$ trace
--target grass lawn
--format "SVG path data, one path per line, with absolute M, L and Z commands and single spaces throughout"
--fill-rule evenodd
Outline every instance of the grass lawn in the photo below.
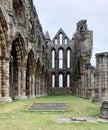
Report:
M 2 104 L 0 104 L 0 130 L 108 130 L 108 123 L 89 123 L 85 122 L 75 123 L 56 123 L 55 120 L 56 118 L 61 117 L 83 117 L 87 116 L 94 117 L 98 116 L 100 112 L 100 106 L 92 103 L 91 102 L 90 100 L 67 95 L 62 95 L 64 96 L 48 96 L 35 99 L 21 100 L 16 100 L 10 103 Z M 64 112 L 63 111 L 59 112 L 61 111 L 55 112 L 57 111 L 49 112 L 39 112 L 33 111 L 35 112 L 27 111 L 27 107 L 31 105 L 32 103 L 36 103 L 34 102 L 64 102 L 68 104 L 68 110 Z

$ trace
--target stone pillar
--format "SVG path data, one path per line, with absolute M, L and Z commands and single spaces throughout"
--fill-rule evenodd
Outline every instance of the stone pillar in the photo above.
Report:
M 94 98 L 95 96 L 95 84 L 93 83 L 95 83 L 94 70 L 91 72 L 91 97 Z
M 108 101 L 104 101 L 103 103 L 102 101 L 102 105 L 100 109 L 100 116 L 98 117 L 105 119 L 107 119 L 108 121 Z
M 31 85 L 32 77 L 30 73 L 29 78 L 29 98 L 31 98 L 32 92 L 32 86 Z
M 22 99 L 26 99 L 27 98 L 26 95 L 26 68 L 22 68 L 21 71 L 21 97 Z
M 48 78 L 46 78 L 45 81 L 46 81 L 45 84 L 45 95 L 47 95 L 47 90 L 48 82 Z
M 40 82 L 39 77 L 36 77 L 36 96 L 38 97 L 40 94 Z
M 36 97 L 35 92 L 35 75 L 32 75 L 31 78 L 31 98 L 35 98 Z
M 15 95 L 15 99 L 26 99 L 27 98 L 26 95 L 26 68 L 18 67 L 17 70 L 17 95 Z
M 98 82 L 97 80 L 98 88 L 98 97 L 101 98 L 102 96 L 102 86 L 101 88 L 102 82 L 101 78 L 102 76 L 102 70 L 101 65 L 102 67 L 101 61 L 101 57 L 99 57 L 98 68 Z
M 102 55 L 100 54 L 96 54 L 96 63 L 97 73 L 96 82 L 96 86 L 98 89 L 98 98 L 100 98 L 101 100 L 102 94 L 102 85 L 101 87 L 102 83 Z
M 38 93 L 39 91 L 38 96 L 42 95 L 41 94 L 41 80 L 39 76 L 38 83 Z
M 15 95 L 15 99 L 20 99 L 21 97 L 21 67 L 18 67 L 17 70 L 17 77 L 18 75 L 17 80 L 17 84 L 18 82 L 17 87 L 17 95 Z
M 104 90 L 104 96 L 107 97 L 108 95 L 108 87 L 107 89 L 108 83 L 108 77 L 107 72 L 108 74 L 107 67 L 107 56 L 106 54 L 103 58 L 103 73 L 102 71 L 103 75 L 103 81 L 102 79 L 103 83 L 102 81 L 102 87 Z
M 12 99 L 10 98 L 9 93 L 9 59 L 8 58 L 6 59 L 3 58 L 2 61 L 2 69 L 1 73 L 2 71 L 1 76 L 1 93 L 0 97 L 1 95 L 0 102 L 11 102 Z
M 44 97 L 45 93 L 45 78 L 44 80 L 45 76 L 43 79 L 43 90 L 42 94 Z

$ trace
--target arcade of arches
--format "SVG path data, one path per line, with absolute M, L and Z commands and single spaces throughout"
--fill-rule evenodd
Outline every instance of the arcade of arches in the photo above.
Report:
M 82 20 L 77 23 L 76 31 L 71 39 L 67 36 L 65 32 L 60 28 L 57 33 L 51 41 L 49 33 L 44 34 L 42 27 L 38 18 L 38 15 L 34 6 L 32 0 L 0 0 L 0 102 L 9 102 L 14 99 L 18 99 L 35 98 L 40 96 L 44 96 L 50 94 L 73 94 L 81 97 L 94 98 L 99 98 L 108 97 L 108 52 L 96 54 L 96 67 L 91 66 L 90 62 L 92 54 L 93 44 L 93 32 L 88 29 L 86 20 Z

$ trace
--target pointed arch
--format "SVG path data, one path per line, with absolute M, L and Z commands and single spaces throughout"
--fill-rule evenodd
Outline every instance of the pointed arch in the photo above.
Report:
M 56 52 L 55 48 L 52 48 L 51 51 L 51 66 L 53 70 L 56 66 Z
M 19 94 L 21 97 L 22 95 L 25 96 L 25 92 L 26 78 L 23 76 L 26 75 L 26 65 L 25 58 L 27 53 L 25 45 L 25 42 L 22 36 L 18 33 L 15 37 L 13 41 L 12 40 L 10 55 L 10 66 L 9 64 L 10 68 L 9 70 L 10 78 L 10 94 L 12 98 L 19 98 Z
M 27 97 L 31 97 L 35 96 L 35 78 L 36 66 L 34 53 L 32 49 L 31 49 L 28 55 L 27 62 L 26 78 L 26 93 Z
M 67 68 L 70 68 L 71 66 L 71 49 L 68 47 L 66 51 L 67 55 Z
M 63 57 L 64 53 L 63 55 L 63 49 L 61 47 L 59 50 L 59 56 L 58 54 L 59 58 L 59 68 L 62 69 L 63 67 Z

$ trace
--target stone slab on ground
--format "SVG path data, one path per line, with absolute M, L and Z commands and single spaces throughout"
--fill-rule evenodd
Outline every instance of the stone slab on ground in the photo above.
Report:
M 28 109 L 28 110 L 32 110 L 43 111 L 66 111 L 68 108 L 67 103 L 33 103 Z
M 79 122 L 89 122 L 93 123 L 106 122 L 108 123 L 108 120 L 99 118 L 100 117 L 82 117 L 78 118 L 66 117 L 59 117 L 58 119 L 57 117 L 55 121 L 58 123 L 61 123 L 66 122 L 64 123 L 74 122 L 78 123 Z

